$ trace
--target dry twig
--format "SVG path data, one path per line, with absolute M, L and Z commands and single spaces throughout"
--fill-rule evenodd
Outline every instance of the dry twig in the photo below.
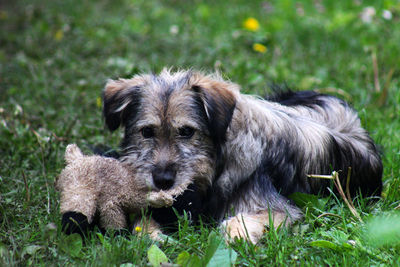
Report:
M 374 83 L 376 93 L 381 91 L 379 79 L 379 71 L 378 67 L 377 56 L 375 51 L 373 51 L 372 54 L 372 59 L 374 75 Z
M 392 80 L 393 72 L 394 74 L 394 69 L 392 68 L 387 75 L 385 83 L 381 93 L 378 100 L 378 106 L 383 106 L 385 104 L 388 97 L 388 92 L 391 80 Z
M 341 185 L 339 177 L 339 173 L 335 171 L 333 171 L 331 175 L 308 175 L 306 176 L 310 178 L 325 179 L 330 179 L 334 180 L 335 187 L 336 187 L 339 193 L 339 194 L 349 209 L 352 214 L 361 222 L 363 222 L 354 205 L 351 198 L 349 189 L 349 185 L 351 172 L 351 168 L 349 167 L 347 179 L 346 186 L 347 195 L 345 194 Z

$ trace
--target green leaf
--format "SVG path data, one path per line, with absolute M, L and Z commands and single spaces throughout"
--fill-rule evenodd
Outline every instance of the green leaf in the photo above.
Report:
M 185 267 L 203 267 L 204 265 L 201 259 L 196 255 L 191 255 L 190 259 L 189 260 L 186 265 L 183 266 Z
M 55 223 L 48 223 L 47 225 L 42 228 L 42 233 L 43 239 L 48 240 L 54 240 L 56 238 L 57 234 L 57 225 L 56 227 Z
M 297 192 L 290 195 L 289 194 L 289 198 L 293 200 L 296 204 L 297 205 L 302 208 L 307 207 L 312 207 L 316 208 L 320 210 L 323 210 L 328 201 L 328 198 L 321 198 L 315 195 Z
M 73 257 L 79 257 L 83 245 L 81 236 L 78 234 L 71 234 L 64 239 L 61 244 L 61 250 Z
M 235 262 L 237 257 L 237 253 L 232 249 L 224 248 L 221 244 L 206 266 L 209 267 L 223 267 L 227 266 L 228 267 L 234 265 Z
M 342 231 L 337 229 L 332 229 L 334 230 L 326 231 L 325 231 L 320 234 L 324 237 L 328 237 L 327 238 L 332 240 L 335 241 L 336 244 L 344 243 L 348 241 L 349 235 Z
M 354 248 L 351 244 L 344 242 L 341 244 L 342 248 L 347 249 L 354 249 Z
M 181 252 L 179 255 L 178 255 L 176 263 L 182 266 L 186 266 L 186 265 L 189 261 L 191 257 L 191 255 L 186 251 Z
M 96 233 L 97 236 L 102 244 L 104 245 L 105 242 L 103 234 L 99 233 Z
M 335 244 L 329 241 L 323 240 L 315 240 L 317 241 L 313 241 L 309 243 L 311 246 L 316 247 L 323 248 L 327 248 L 337 250 L 338 248 L 339 247 Z
M 158 234 L 158 237 L 165 243 L 163 244 L 177 245 L 180 243 L 177 240 L 170 236 L 163 234 L 159 233 L 161 234 Z
M 208 245 L 203 258 L 203 263 L 206 264 L 209 262 L 217 250 L 220 245 L 222 241 L 222 238 L 218 236 L 216 232 L 214 231 L 213 231 L 209 234 L 208 241 Z
M 237 253 L 231 249 L 227 248 L 222 238 L 214 230 L 209 234 L 208 241 L 208 246 L 206 250 L 205 254 L 203 258 L 203 266 L 216 266 L 220 267 L 227 266 L 231 266 L 235 262 L 237 257 Z
M 1 242 L 0 243 L 0 258 L 4 256 L 8 253 L 7 247 Z
M 187 267 L 194 267 L 209 266 L 213 267 L 215 266 L 219 267 L 230 266 L 234 264 L 237 257 L 237 253 L 231 249 L 226 247 L 223 238 L 218 235 L 214 230 L 209 234 L 206 251 L 203 258 L 200 259 L 197 255 L 194 254 L 190 255 L 186 250 L 178 255 L 177 264 Z
M 297 224 L 292 227 L 293 234 L 303 236 L 310 228 L 310 224 Z
M 157 245 L 153 244 L 150 248 L 147 253 L 148 259 L 150 263 L 153 267 L 157 267 L 161 265 L 161 263 L 165 263 L 168 262 L 168 258 L 167 257 L 161 249 L 159 249 Z
M 43 248 L 42 246 L 36 245 L 31 245 L 27 246 L 23 249 L 22 256 L 23 257 L 27 254 L 31 256 L 35 255 L 39 250 Z
M 177 262 L 178 265 L 186 267 L 200 267 L 204 266 L 203 262 L 197 255 L 193 254 L 192 255 L 187 252 L 188 251 L 183 251 L 178 255 Z

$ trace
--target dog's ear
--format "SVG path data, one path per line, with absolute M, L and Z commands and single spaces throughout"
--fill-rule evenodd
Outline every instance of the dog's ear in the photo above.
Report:
M 225 141 L 227 129 L 231 122 L 236 103 L 236 99 L 233 91 L 236 90 L 236 85 L 228 82 L 217 80 L 208 77 L 204 77 L 193 83 L 192 88 L 200 98 L 200 102 L 204 110 L 205 116 L 206 116 L 211 135 L 215 142 L 220 143 Z
M 134 79 L 129 79 L 109 80 L 107 83 L 103 92 L 103 114 L 107 127 L 112 131 L 116 130 L 121 124 L 125 126 L 129 116 L 135 116 L 137 112 L 140 101 L 140 94 L 143 83 L 141 83 L 142 79 L 132 78 Z

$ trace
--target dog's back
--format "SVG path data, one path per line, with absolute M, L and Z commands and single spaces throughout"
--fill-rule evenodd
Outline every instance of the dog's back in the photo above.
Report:
M 295 116 L 308 118 L 326 126 L 331 133 L 332 139 L 331 149 L 332 159 L 336 160 L 336 166 L 332 166 L 332 170 L 340 170 L 340 176 L 343 183 L 347 177 L 347 171 L 346 166 L 352 167 L 350 179 L 351 196 L 360 193 L 364 196 L 380 195 L 382 190 L 382 183 L 381 181 L 383 169 L 379 151 L 366 130 L 362 128 L 360 120 L 355 110 L 349 106 L 346 102 L 333 96 L 318 93 L 314 91 L 301 91 L 297 92 L 287 91 L 275 95 L 269 98 L 269 100 L 280 104 L 282 109 L 286 112 Z M 314 179 L 309 182 L 313 185 L 310 193 L 317 193 L 324 189 L 327 181 Z

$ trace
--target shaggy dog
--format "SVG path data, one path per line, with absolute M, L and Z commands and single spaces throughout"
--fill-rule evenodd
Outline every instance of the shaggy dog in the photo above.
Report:
M 317 194 L 329 192 L 330 181 L 308 178 L 307 174 L 329 174 L 333 171 L 340 171 L 340 178 L 344 182 L 348 167 L 351 167 L 350 191 L 352 196 L 359 193 L 363 196 L 380 195 L 382 188 L 382 163 L 374 142 L 362 127 L 356 112 L 343 101 L 335 97 L 321 94 L 312 91 L 283 93 L 268 100 L 240 93 L 239 86 L 216 75 L 206 75 L 191 70 L 172 72 L 164 69 L 159 75 L 137 75 L 130 79 L 109 80 L 103 93 L 105 122 L 112 132 L 122 125 L 125 130 L 122 146 L 121 161 L 130 166 L 143 178 L 153 190 L 168 189 L 180 185 L 188 179 L 194 181 L 189 190 L 175 201 L 174 207 L 179 213 L 186 212 L 195 221 L 201 216 L 223 224 L 230 237 L 243 237 L 255 243 L 260 239 L 266 226 L 272 222 L 274 226 L 289 225 L 302 217 L 301 211 L 287 199 L 288 195 L 297 192 Z M 176 219 L 174 211 L 170 209 L 152 209 L 153 218 L 161 224 L 166 224 Z

